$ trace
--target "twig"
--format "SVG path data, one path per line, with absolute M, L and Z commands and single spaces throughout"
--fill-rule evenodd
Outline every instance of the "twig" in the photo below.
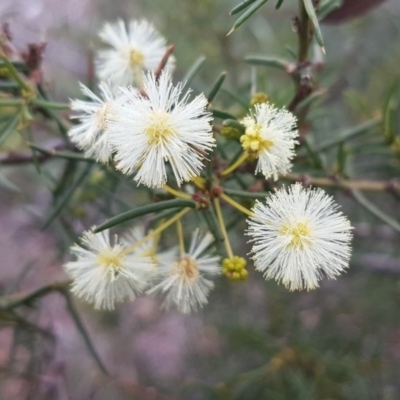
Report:
M 34 148 L 40 152 L 35 155 L 31 153 L 25 152 L 17 152 L 0 153 L 0 165 L 12 165 L 29 164 L 35 162 L 43 163 L 56 157 L 67 158 L 77 158 L 78 154 L 78 149 L 71 149 L 63 142 L 57 144 L 50 148 L 46 148 L 42 147 L 38 148 L 37 146 Z M 71 153 L 64 153 L 59 150 L 72 150 Z M 87 161 L 91 161 L 91 159 L 84 159 Z M 34 147 L 33 145 L 30 147 Z
M 279 178 L 282 180 L 293 182 L 301 182 L 308 185 L 336 188 L 346 190 L 359 190 L 376 192 L 389 191 L 400 191 L 400 183 L 392 181 L 381 181 L 359 180 L 346 180 L 334 177 L 312 177 L 308 175 L 296 174 L 291 173 Z
M 62 292 L 69 285 L 70 281 L 64 281 L 62 282 L 54 283 L 44 286 L 29 293 L 25 294 L 21 294 L 4 297 L 0 297 L 0 310 L 11 310 L 17 307 L 24 305 L 30 305 L 34 301 L 52 292 Z
M 99 368 L 105 375 L 109 375 L 108 371 L 104 365 L 96 351 L 88 333 L 82 322 L 68 291 L 65 290 L 61 292 L 64 296 L 67 304 L 67 308 L 78 330 L 82 336 L 87 347 L 90 353 L 96 362 Z
M 156 81 L 158 81 L 160 77 L 162 72 L 166 65 L 169 59 L 175 48 L 175 45 L 171 44 L 167 49 L 156 70 L 155 71 L 155 75 Z

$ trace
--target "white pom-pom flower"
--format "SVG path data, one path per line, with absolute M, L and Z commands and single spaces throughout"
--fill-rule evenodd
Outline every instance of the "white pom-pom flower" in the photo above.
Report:
M 112 106 L 114 98 L 113 92 L 107 83 L 103 82 L 98 85 L 101 93 L 100 97 L 95 94 L 88 88 L 81 83 L 80 86 L 82 93 L 89 98 L 89 101 L 79 100 L 75 100 L 71 101 L 71 109 L 76 112 L 71 118 L 74 119 L 79 119 L 79 123 L 69 130 L 69 136 L 72 142 L 79 148 L 85 151 L 86 157 L 93 157 L 98 161 L 106 163 L 111 157 L 112 151 L 109 145 L 107 133 L 107 121 L 109 116 L 112 111 Z
M 298 132 L 296 128 L 296 117 L 290 112 L 284 109 L 279 109 L 268 103 L 264 103 L 255 105 L 255 112 L 244 118 L 241 122 L 245 127 L 245 133 L 240 139 L 243 149 L 250 155 L 258 158 L 256 173 L 261 172 L 267 179 L 271 177 L 276 181 L 279 175 L 285 175 L 291 168 L 291 161 L 294 156 L 294 148 L 297 143 Z
M 282 188 L 275 193 L 266 198 L 266 204 L 257 201 L 253 209 L 253 215 L 248 221 L 249 226 L 247 234 L 251 236 L 251 240 L 254 244 L 251 252 L 256 268 L 263 272 L 267 279 L 275 279 L 291 290 L 312 289 L 318 287 L 319 280 L 325 276 L 332 279 L 348 267 L 351 250 L 350 243 L 352 236 L 351 232 L 352 228 L 348 220 L 338 209 L 338 205 L 322 189 L 305 189 L 298 183 L 287 188 Z
M 147 287 L 149 273 L 154 267 L 154 261 L 149 257 L 140 256 L 136 251 L 129 251 L 128 246 L 121 242 L 115 236 L 115 243 L 111 245 L 108 230 L 96 234 L 91 231 L 83 233 L 82 242 L 86 249 L 74 244 L 70 251 L 77 257 L 76 261 L 69 262 L 65 266 L 66 271 L 73 280 L 72 287 L 72 292 L 87 302 L 94 304 L 95 308 L 102 309 L 114 309 L 115 303 L 127 299 L 132 300 Z
M 99 51 L 96 63 L 97 65 L 97 74 L 101 80 L 111 80 L 114 87 L 130 85 L 142 87 L 142 72 L 156 70 L 166 52 L 167 48 L 166 40 L 156 31 L 153 25 L 144 20 L 139 21 L 133 20 L 126 25 L 121 19 L 113 23 L 105 23 L 99 35 L 102 40 L 111 47 L 107 49 Z M 172 72 L 175 64 L 174 57 L 170 56 L 165 68 Z
M 149 73 L 144 79 L 144 89 L 147 96 L 142 96 L 139 92 L 132 88 L 121 89 L 121 97 L 125 100 L 115 105 L 115 112 L 111 117 L 108 125 L 110 141 L 116 152 L 117 168 L 127 175 L 136 172 L 135 181 L 150 187 L 162 187 L 167 181 L 167 162 L 175 176 L 178 185 L 185 181 L 189 181 L 199 174 L 203 166 L 204 153 L 212 149 L 215 145 L 210 122 L 212 118 L 210 113 L 206 111 L 207 100 L 203 94 L 197 96 L 189 102 L 190 89 L 180 98 L 183 87 L 182 82 L 173 87 L 170 75 L 166 73 L 162 73 L 158 82 L 153 73 Z
M 209 233 L 203 236 L 196 230 L 193 234 L 190 247 L 189 252 L 182 254 L 171 263 L 160 259 L 159 272 L 159 276 L 160 282 L 147 292 L 152 295 L 158 293 L 165 296 L 164 307 L 168 308 L 172 305 L 183 313 L 189 313 L 203 307 L 207 302 L 208 295 L 214 284 L 210 278 L 220 274 L 221 270 L 219 263 L 219 257 L 205 250 L 213 242 L 213 236 Z

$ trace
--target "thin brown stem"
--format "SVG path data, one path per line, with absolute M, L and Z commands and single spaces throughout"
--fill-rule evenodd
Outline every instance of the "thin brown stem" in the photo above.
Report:
M 360 180 L 349 180 L 333 177 L 312 177 L 308 175 L 296 174 L 291 173 L 280 178 L 283 180 L 293 182 L 301 182 L 307 185 L 336 188 L 344 190 L 358 190 L 375 192 L 390 191 L 400 191 L 400 183 L 392 181 L 382 181 Z
M 167 48 L 167 49 L 156 70 L 155 71 L 154 76 L 155 74 L 156 81 L 158 81 L 171 55 L 175 49 L 175 45 L 173 44 Z

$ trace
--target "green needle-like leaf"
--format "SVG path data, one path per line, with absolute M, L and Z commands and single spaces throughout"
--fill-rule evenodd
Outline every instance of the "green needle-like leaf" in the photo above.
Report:
M 43 226 L 42 229 L 46 229 L 51 223 L 63 210 L 75 192 L 75 191 L 83 182 L 90 172 L 93 165 L 94 164 L 88 163 L 76 180 L 64 194 L 60 199 Z
M 219 91 L 226 77 L 227 73 L 226 71 L 225 71 L 221 73 L 221 74 L 214 84 L 209 93 L 207 97 L 209 103 L 211 103 Z
M 12 118 L 10 118 L 4 129 L 0 132 L 0 147 L 4 143 L 15 130 L 17 128 L 20 118 L 20 113 L 18 113 Z
M 61 110 L 68 109 L 70 108 L 70 104 L 65 103 L 61 103 L 50 101 L 45 100 L 41 99 L 32 99 L 31 102 L 33 104 L 39 107 L 40 107 L 48 109 L 52 109 Z
M 316 39 L 322 50 L 324 54 L 326 52 L 325 51 L 323 39 L 318 20 L 314 7 L 312 0 L 303 0 L 303 3 L 306 11 L 313 25 Z
M 213 109 L 209 110 L 211 111 L 215 119 L 216 118 L 217 118 L 225 120 L 236 120 L 235 116 L 227 112 L 219 110 Z
M 399 98 L 399 92 L 398 92 L 400 85 L 400 80 L 397 79 L 392 85 L 390 89 L 389 94 L 384 106 L 383 113 L 383 122 L 382 120 L 383 128 L 383 132 L 385 139 L 388 144 L 392 143 L 395 137 L 394 120 L 398 108 Z
M 369 132 L 373 129 L 377 127 L 381 122 L 380 120 L 371 120 L 373 121 L 368 121 L 359 125 L 355 127 L 332 135 L 332 139 L 326 141 L 312 150 L 316 152 L 324 151 L 343 142 Z
M 343 4 L 343 0 L 326 0 L 328 1 L 323 1 L 319 4 L 318 11 L 318 18 L 320 21 L 322 20 L 332 12 L 337 9 Z
M 21 106 L 24 104 L 24 100 L 23 99 L 15 98 L 0 98 L 0 107 L 9 106 Z
M 73 321 L 77 329 L 81 335 L 89 352 L 94 359 L 96 363 L 99 368 L 105 375 L 109 375 L 107 369 L 100 358 L 85 327 L 73 302 L 71 296 L 68 291 L 64 290 L 61 292 L 64 296 L 67 304 L 67 309 L 70 314 Z
M 184 208 L 186 207 L 195 208 L 197 203 L 191 200 L 179 199 L 173 199 L 140 207 L 120 214 L 108 220 L 104 223 L 97 227 L 95 230 L 96 233 L 115 226 L 127 221 L 152 213 L 165 210 L 171 208 Z
M 206 59 L 206 57 L 202 56 L 200 56 L 193 64 L 189 69 L 184 77 L 182 81 L 186 83 L 186 85 L 188 85 L 199 71 L 202 67 Z
M 234 15 L 239 13 L 248 7 L 257 0 L 246 0 L 236 6 L 230 11 L 230 15 Z
M 371 202 L 358 190 L 353 189 L 351 192 L 355 200 L 368 211 L 373 215 L 391 227 L 398 232 L 400 232 L 400 223 L 385 213 Z
M 223 189 L 225 193 L 231 196 L 234 196 L 242 198 L 257 199 L 264 199 L 269 196 L 269 192 L 253 192 L 243 191 L 232 189 L 226 188 L 224 187 Z
M 238 28 L 245 22 L 260 8 L 269 0 L 259 0 L 248 9 L 234 24 L 232 28 L 228 33 L 227 36 L 229 35 Z
M 255 65 L 267 66 L 279 69 L 285 71 L 286 71 L 289 64 L 290 63 L 282 59 L 271 57 L 253 56 L 249 56 L 245 58 L 245 61 L 250 64 Z

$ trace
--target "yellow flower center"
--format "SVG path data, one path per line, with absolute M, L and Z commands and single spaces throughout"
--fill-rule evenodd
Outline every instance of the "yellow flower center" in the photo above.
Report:
M 145 131 L 148 137 L 148 141 L 149 145 L 153 145 L 164 142 L 171 136 L 175 135 L 175 130 L 171 123 L 171 115 L 164 111 L 153 111 L 150 124 L 147 127 Z
M 310 225 L 308 221 L 304 220 L 305 221 L 300 221 L 294 224 L 288 224 L 290 223 L 283 224 L 282 228 L 280 229 L 279 234 L 283 236 L 288 236 L 291 238 L 287 246 L 298 249 L 303 249 L 307 246 L 311 245 L 312 241 L 311 234 L 312 233 Z
M 134 67 L 142 67 L 144 63 L 144 55 L 141 51 L 136 49 L 132 49 L 130 52 L 129 57 L 130 66 L 133 68 Z
M 189 279 L 193 279 L 198 277 L 199 276 L 199 272 L 197 264 L 195 259 L 194 259 L 189 256 L 184 256 L 179 260 L 174 263 L 173 270 L 174 272 L 184 276 L 188 278 Z
M 113 248 L 109 248 L 104 250 L 97 255 L 97 262 L 100 267 L 106 269 L 115 279 L 122 268 L 122 263 L 124 255 L 121 248 L 121 250 L 115 247 Z
M 262 137 L 262 124 L 253 124 L 247 127 L 245 134 L 241 136 L 240 140 L 242 144 L 243 149 L 249 153 L 258 155 L 260 152 L 267 151 L 274 145 L 273 141 Z

